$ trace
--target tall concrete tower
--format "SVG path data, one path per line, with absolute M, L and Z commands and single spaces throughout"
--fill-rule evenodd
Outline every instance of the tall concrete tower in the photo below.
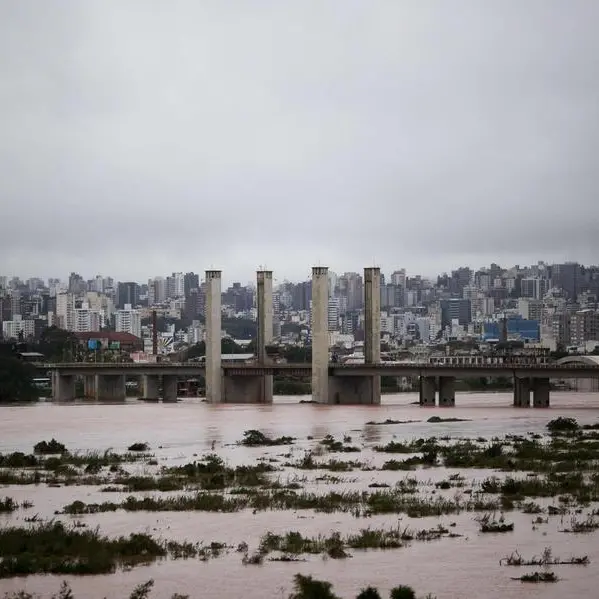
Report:
M 272 342 L 273 336 L 273 288 L 272 271 L 257 271 L 257 308 L 258 322 L 257 355 L 259 363 L 264 363 L 266 358 L 266 346 Z
M 266 352 L 266 347 L 272 342 L 273 336 L 273 286 L 272 271 L 257 271 L 257 315 L 258 319 L 257 344 L 257 356 L 259 364 L 264 364 L 268 362 L 268 358 Z M 273 399 L 273 375 L 264 375 L 262 378 L 259 401 L 263 403 L 272 403 Z
M 366 364 L 378 364 L 381 360 L 380 344 L 381 336 L 381 312 L 380 307 L 381 303 L 380 292 L 380 268 L 375 267 L 364 269 L 364 275 L 365 321 L 364 325 L 365 329 L 364 355 Z M 376 404 L 380 404 L 381 390 L 381 379 L 380 375 L 373 375 L 371 381 L 369 397 L 368 403 Z
M 209 403 L 220 403 L 222 399 L 221 384 L 222 380 L 221 361 L 221 271 L 210 270 L 205 272 L 206 284 L 206 299 L 205 314 L 206 336 L 206 373 L 205 377 L 206 383 L 206 398 Z
M 315 401 L 321 403 L 328 403 L 328 386 L 329 346 L 328 323 L 328 267 L 312 267 L 312 300 L 311 323 L 312 347 L 312 396 Z
M 365 331 L 364 353 L 365 357 L 365 363 L 370 364 L 380 363 L 381 315 L 380 304 L 380 268 L 376 267 L 364 268 L 364 277 L 365 321 L 364 325 Z

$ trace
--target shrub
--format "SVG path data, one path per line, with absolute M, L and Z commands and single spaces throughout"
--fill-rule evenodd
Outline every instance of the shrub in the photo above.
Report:
M 552 420 L 547 424 L 547 429 L 551 432 L 564 432 L 575 431 L 579 429 L 579 426 L 577 422 L 574 418 L 566 417 L 559 417 Z
M 49 442 L 45 440 L 37 443 L 34 447 L 34 453 L 39 454 L 62 454 L 66 453 L 66 446 L 60 443 L 53 438 Z
M 400 585 L 391 589 L 390 599 L 417 599 L 414 590 L 408 586 Z
M 128 447 L 128 451 L 142 452 L 147 451 L 149 450 L 149 446 L 147 443 L 143 442 L 136 442 L 134 443 Z
M 370 586 L 361 590 L 356 599 L 381 599 L 381 596 L 377 588 Z

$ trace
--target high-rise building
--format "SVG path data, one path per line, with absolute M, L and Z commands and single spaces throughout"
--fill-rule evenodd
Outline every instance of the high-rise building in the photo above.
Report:
M 162 277 L 156 277 L 156 278 L 148 280 L 148 304 L 151 306 L 157 304 L 163 303 L 166 299 L 167 295 L 167 291 L 166 280 Z
M 523 278 L 520 283 L 520 296 L 525 298 L 538 299 L 542 299 L 548 291 L 549 284 L 547 279 L 533 278 Z
M 333 297 L 329 298 L 328 309 L 328 327 L 329 331 L 335 331 L 339 330 L 340 317 L 339 302 L 339 298 Z
M 571 315 L 570 324 L 570 344 L 578 346 L 582 346 L 588 341 L 599 341 L 599 311 L 588 309 L 578 311 Z
M 455 298 L 440 301 L 441 312 L 442 328 L 451 325 L 452 321 L 457 320 L 460 325 L 465 326 L 471 322 L 471 302 L 469 299 Z
M 184 296 L 187 297 L 192 289 L 199 289 L 200 285 L 199 280 L 199 275 L 193 272 L 189 272 L 184 275 Z
M 134 282 L 119 282 L 117 290 L 117 300 L 116 304 L 119 309 L 123 309 L 125 305 L 137 306 L 139 303 L 140 288 L 138 283 Z
M 178 273 L 174 273 L 166 279 L 166 287 L 167 299 L 173 299 L 183 297 L 185 296 L 185 278 L 183 273 L 179 272 Z
M 554 286 L 563 289 L 569 299 L 573 301 L 576 301 L 579 290 L 580 280 L 580 266 L 578 263 L 568 262 L 563 264 L 554 264 L 551 268 L 551 277 Z
M 405 287 L 406 281 L 406 273 L 405 269 L 400 269 L 402 270 L 397 270 L 392 273 L 391 278 L 391 284 L 397 286 Z
M 116 332 L 126 332 L 134 335 L 137 337 L 141 338 L 141 319 L 140 312 L 132 308 L 131 304 L 126 304 L 123 309 L 116 311 L 115 328 Z
M 190 320 L 197 320 L 198 316 L 201 314 L 200 309 L 200 290 L 197 288 L 192 288 L 186 296 L 185 299 L 185 313 L 186 317 Z
M 98 311 L 91 309 L 89 305 L 84 302 L 81 308 L 77 308 L 74 310 L 73 323 L 73 332 L 85 332 L 100 331 L 103 324 L 103 315 Z
M 69 331 L 74 331 L 74 311 L 75 307 L 74 296 L 72 293 L 64 292 L 56 294 L 56 326 Z

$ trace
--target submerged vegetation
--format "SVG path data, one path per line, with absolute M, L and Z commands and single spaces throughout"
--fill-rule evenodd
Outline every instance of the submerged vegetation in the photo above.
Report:
M 407 428 L 351 430 L 342 435 L 319 432 L 305 442 L 289 436 L 270 436 L 256 429 L 246 430 L 237 446 L 254 448 L 243 453 L 257 456 L 251 465 L 230 464 L 215 452 L 190 458 L 165 462 L 163 456 L 151 454 L 147 442 L 132 443 L 126 453 L 73 453 L 55 439 L 36 444 L 32 454 L 17 452 L 0 455 L 0 484 L 91 485 L 104 492 L 105 501 L 74 496 L 57 514 L 78 519 L 69 527 L 56 521 L 40 522 L 37 514 L 26 520 L 30 526 L 0 528 L 0 578 L 38 573 L 69 574 L 105 573 L 164 558 L 208 560 L 231 550 L 221 542 L 201 543 L 166 541 L 142 533 L 112 540 L 86 528 L 85 515 L 108 512 L 175 512 L 192 511 L 234 513 L 242 511 L 294 510 L 301 520 L 315 513 L 345 513 L 359 519 L 379 515 L 419 518 L 471 513 L 467 520 L 475 519 L 482 534 L 514 532 L 514 522 L 506 522 L 505 516 L 517 511 L 532 515 L 532 530 L 544 534 L 549 523 L 555 531 L 574 534 L 591 534 L 599 528 L 599 425 L 580 426 L 573 418 L 551 419 L 544 434 L 510 435 L 490 439 L 442 437 L 405 438 Z M 236 548 L 247 567 L 272 561 L 291 562 L 320 558 L 345 559 L 359 556 L 362 550 L 400 550 L 414 542 L 459 537 L 454 528 L 446 523 L 418 528 L 411 523 L 388 527 L 362 527 L 352 534 L 337 532 L 310 536 L 297 529 L 283 533 L 265 532 L 251 551 L 245 541 Z M 525 582 L 555 582 L 557 577 L 547 569 L 554 565 L 588 565 L 588 555 L 557 559 L 548 548 L 540 555 L 523 559 L 517 551 L 498 562 L 507 566 L 536 566 L 544 570 L 513 579 Z M 335 597 L 331 585 L 302 576 L 296 579 L 292 598 Z M 7 518 L 22 518 L 20 509 L 31 506 L 8 497 L 0 500 L 0 511 Z M 392 599 L 415 596 L 410 588 L 396 587 L 391 593 Z M 365 587 L 357 597 L 361 599 L 381 597 L 375 587 Z M 368 425 L 409 424 L 389 419 Z M 434 422 L 453 422 L 462 420 L 434 418 Z
M 241 445 L 249 446 L 253 447 L 264 446 L 289 445 L 293 443 L 295 439 L 288 436 L 284 436 L 277 438 L 270 438 L 260 431 L 252 429 L 244 431 L 243 438 L 240 442 Z
M 293 591 L 286 599 L 339 599 L 332 593 L 333 585 L 326 581 L 317 580 L 310 576 L 296 574 L 293 579 Z M 136 586 L 127 599 L 150 599 L 155 580 L 151 579 Z M 390 599 L 416 599 L 416 594 L 411 587 L 404 585 L 399 585 L 390 590 Z M 65 581 L 61 585 L 59 593 L 52 595 L 52 599 L 76 599 L 69 584 Z M 358 594 L 356 599 L 380 599 L 381 595 L 375 587 L 367 587 Z M 39 596 L 23 591 L 11 593 L 5 593 L 2 599 L 39 599 Z M 188 595 L 183 595 L 176 593 L 169 599 L 193 599 Z M 426 599 L 435 599 L 429 594 Z
M 113 572 L 120 567 L 130 567 L 140 564 L 145 564 L 167 556 L 173 559 L 199 558 L 203 560 L 218 556 L 226 547 L 221 543 L 211 543 L 207 545 L 196 543 L 158 540 L 147 534 L 138 533 L 113 539 L 100 535 L 98 529 L 88 530 L 76 525 L 69 527 L 60 522 L 52 521 L 28 527 L 8 527 L 0 528 L 0 578 L 37 574 L 104 574 Z

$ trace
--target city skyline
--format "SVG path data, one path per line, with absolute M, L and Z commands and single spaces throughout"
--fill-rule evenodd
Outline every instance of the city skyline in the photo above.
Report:
M 120 279 L 142 280 L 177 266 L 183 270 L 218 267 L 233 280 L 244 280 L 260 263 L 293 280 L 305 279 L 312 264 L 325 263 L 340 271 L 374 264 L 388 270 L 396 258 L 410 271 L 431 275 L 461 264 L 530 262 L 540 253 L 550 261 L 596 262 L 599 178 L 594 159 L 599 150 L 597 39 L 598 3 L 585 2 L 476 3 L 458 0 L 451 3 L 377 2 L 344 4 L 343 10 L 309 1 L 283 6 L 268 3 L 259 10 L 243 2 L 213 4 L 182 2 L 177 11 L 137 2 L 68 4 L 59 12 L 49 3 L 6 2 L 0 5 L 0 64 L 4 86 L 0 98 L 0 152 L 3 167 L 0 181 L 3 227 L 0 244 L 4 270 L 30 277 L 70 271 L 107 272 Z
M 36 275 L 27 276 L 17 273 L 0 272 L 0 279 L 5 278 L 9 281 L 14 278 L 24 281 L 32 279 L 39 279 L 46 283 L 51 280 L 58 280 L 62 283 L 68 282 L 70 275 L 75 274 L 81 277 L 82 281 L 91 281 L 99 277 L 106 279 L 112 279 L 116 282 L 133 282 L 143 285 L 152 280 L 168 277 L 175 274 L 194 274 L 198 276 L 200 281 L 204 280 L 205 272 L 211 270 L 220 271 L 224 288 L 238 282 L 244 285 L 256 285 L 255 275 L 259 270 L 273 271 L 273 282 L 277 285 L 285 283 L 297 283 L 311 280 L 311 274 L 313 266 L 323 266 L 328 268 L 329 272 L 338 275 L 346 273 L 355 273 L 362 275 L 364 269 L 372 266 L 380 268 L 381 274 L 385 277 L 390 276 L 395 272 L 403 271 L 406 277 L 417 277 L 432 281 L 435 285 L 437 278 L 462 269 L 469 269 L 473 273 L 487 271 L 494 265 L 500 267 L 502 271 L 508 272 L 514 269 L 529 270 L 542 265 L 548 267 L 563 264 L 574 264 L 584 268 L 599 268 L 599 263 L 586 263 L 574 260 L 567 260 L 559 262 L 554 262 L 543 259 L 539 259 L 532 262 L 506 265 L 496 261 L 476 267 L 466 264 L 457 264 L 448 269 L 430 274 L 419 272 L 411 271 L 403 265 L 390 267 L 386 269 L 377 264 L 369 264 L 347 269 L 338 268 L 325 263 L 313 264 L 306 268 L 306 277 L 299 279 L 294 279 L 278 273 L 267 265 L 259 265 L 242 277 L 235 279 L 222 269 L 214 266 L 202 269 L 195 268 L 187 269 L 178 268 L 159 273 L 154 273 L 141 279 L 136 279 L 132 277 L 119 278 L 110 272 L 92 274 L 69 270 L 61 275 L 52 275 L 48 276 Z

